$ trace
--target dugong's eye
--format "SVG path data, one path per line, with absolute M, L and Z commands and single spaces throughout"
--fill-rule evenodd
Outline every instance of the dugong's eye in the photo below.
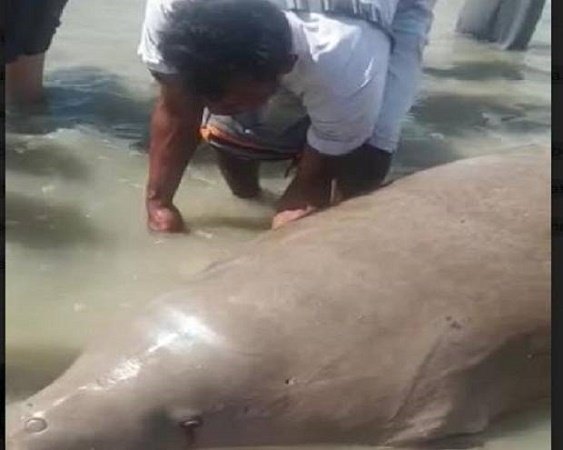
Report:
M 47 423 L 43 418 L 33 417 L 34 418 L 27 419 L 25 422 L 24 427 L 26 431 L 31 433 L 35 433 L 43 431 L 47 428 Z
M 188 441 L 189 446 L 190 445 L 195 443 L 195 430 L 203 424 L 203 419 L 199 416 L 194 416 L 180 422 L 180 426 L 184 431 Z

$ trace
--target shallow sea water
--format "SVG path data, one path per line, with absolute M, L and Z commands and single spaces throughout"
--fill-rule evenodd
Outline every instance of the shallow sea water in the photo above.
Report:
M 186 174 L 176 200 L 192 232 L 186 236 L 149 235 L 144 224 L 143 193 L 147 164 L 146 149 L 147 125 L 156 87 L 135 53 L 144 7 L 144 0 L 71 0 L 48 56 L 46 75 L 50 104 L 48 112 L 24 119 L 8 111 L 6 158 L 6 353 L 7 401 L 21 399 L 46 385 L 67 367 L 86 342 L 116 310 L 132 309 L 165 291 L 171 290 L 207 264 L 236 252 L 237 247 L 268 229 L 275 199 L 285 187 L 283 163 L 266 166 L 263 171 L 264 198 L 259 201 L 242 201 L 231 196 L 214 163 L 213 153 L 203 148 Z M 551 120 L 550 104 L 551 2 L 547 4 L 528 52 L 500 52 L 492 47 L 454 35 L 453 29 L 463 0 L 443 0 L 437 4 L 435 24 L 425 56 L 425 70 L 421 94 L 405 125 L 402 144 L 395 158 L 391 178 L 457 159 L 510 150 L 528 144 L 549 144 Z M 543 406 L 499 424 L 483 437 L 487 450 L 541 450 L 550 448 L 550 407 Z

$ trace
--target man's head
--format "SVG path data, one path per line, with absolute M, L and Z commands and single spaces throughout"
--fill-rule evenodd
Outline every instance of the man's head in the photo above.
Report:
M 255 109 L 264 103 L 277 89 L 280 76 L 291 71 L 296 57 L 291 53 L 292 39 L 289 24 L 282 11 L 266 0 L 189 0 L 176 3 L 168 19 L 168 25 L 161 35 L 160 49 L 166 63 L 178 71 L 183 81 L 190 90 L 203 98 L 206 105 L 213 113 L 229 115 Z

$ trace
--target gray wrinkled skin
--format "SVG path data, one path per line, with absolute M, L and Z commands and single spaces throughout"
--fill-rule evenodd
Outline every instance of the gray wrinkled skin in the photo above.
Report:
M 7 435 L 9 450 L 175 450 L 211 446 L 324 443 L 387 444 L 417 443 L 451 435 L 481 431 L 497 416 L 526 406 L 529 402 L 549 396 L 550 274 L 550 228 L 549 155 L 544 149 L 530 148 L 517 153 L 464 160 L 415 174 L 376 192 L 270 233 L 250 245 L 239 257 L 210 267 L 179 292 L 170 293 L 149 304 L 146 309 L 103 332 L 64 375 L 41 392 L 9 411 Z

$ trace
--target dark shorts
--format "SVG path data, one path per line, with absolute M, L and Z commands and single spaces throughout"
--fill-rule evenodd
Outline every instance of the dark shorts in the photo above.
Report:
M 232 116 L 216 116 L 205 112 L 202 125 L 202 136 L 215 150 L 238 160 L 261 161 L 292 160 L 296 163 L 305 147 L 310 120 L 305 111 L 288 91 L 280 90 L 260 111 Z M 347 154 L 331 158 L 331 171 L 338 183 L 341 191 L 346 198 L 373 190 L 382 183 L 389 170 L 392 157 L 391 153 L 366 144 Z
M 310 121 L 300 101 L 288 91 L 280 88 L 279 92 L 270 99 L 268 103 L 258 110 L 233 116 L 216 116 L 206 111 L 203 118 L 202 129 L 205 140 L 215 148 L 243 159 L 262 160 L 283 160 L 292 159 L 303 150 Z
M 24 55 L 28 56 L 45 53 L 49 47 L 56 30 L 60 23 L 60 18 L 68 0 L 6 0 L 5 7 L 6 12 L 4 33 L 5 45 L 5 63 L 13 62 L 20 56 Z

